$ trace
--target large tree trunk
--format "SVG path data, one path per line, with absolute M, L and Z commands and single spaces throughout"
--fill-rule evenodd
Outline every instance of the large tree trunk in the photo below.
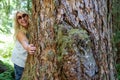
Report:
M 23 75 L 22 80 L 115 80 L 115 71 L 113 55 L 111 41 L 112 34 L 111 13 L 110 8 L 111 10 L 111 0 L 32 0 L 33 6 L 33 12 L 32 17 L 34 25 L 32 29 L 32 37 L 31 42 L 34 43 L 37 48 L 36 54 L 32 55 L 28 55 L 27 63 L 26 64 L 25 71 Z

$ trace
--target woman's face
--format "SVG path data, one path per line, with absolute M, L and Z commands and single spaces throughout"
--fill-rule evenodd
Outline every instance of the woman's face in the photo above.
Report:
M 23 13 L 19 13 L 21 12 L 17 13 L 17 20 L 19 24 L 25 28 L 28 28 L 28 23 L 29 25 L 28 20 L 29 18 L 27 14 Z

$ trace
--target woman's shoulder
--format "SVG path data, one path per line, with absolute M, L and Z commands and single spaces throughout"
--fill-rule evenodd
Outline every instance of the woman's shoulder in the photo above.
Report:
M 18 33 L 24 33 L 25 35 L 26 31 L 20 29 L 19 31 L 18 29 Z
M 23 28 L 20 28 L 18 31 L 18 33 L 22 33 L 26 34 L 27 32 L 27 30 Z
M 24 35 L 25 35 L 25 33 L 21 31 L 18 31 L 17 36 L 18 37 Z
M 21 30 L 20 29 L 17 33 L 17 35 L 26 35 L 26 32 L 25 32 Z
M 19 40 L 27 36 L 26 35 L 24 32 L 20 31 L 19 30 L 16 36 L 17 40 Z

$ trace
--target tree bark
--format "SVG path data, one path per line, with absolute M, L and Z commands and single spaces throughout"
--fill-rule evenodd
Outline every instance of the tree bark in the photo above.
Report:
M 112 50 L 111 40 L 112 36 L 111 11 L 110 12 L 111 6 L 111 0 L 32 0 L 33 5 L 32 12 L 33 25 L 31 37 L 32 37 L 30 41 L 36 45 L 37 49 L 36 54 L 32 55 L 28 55 L 28 57 L 24 73 L 22 77 L 22 80 L 116 80 L 115 73 L 114 58 Z

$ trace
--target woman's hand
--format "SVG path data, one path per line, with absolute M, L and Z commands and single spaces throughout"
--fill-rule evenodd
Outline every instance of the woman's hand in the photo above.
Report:
M 29 53 L 30 54 L 34 54 L 35 50 L 36 52 L 36 48 L 33 44 L 29 44 L 27 48 L 27 50 Z
M 17 35 L 17 37 L 18 41 L 22 44 L 23 48 L 27 50 L 28 52 L 28 53 L 32 54 L 36 51 L 36 47 L 32 44 L 29 44 L 28 40 L 26 36 L 23 32 L 19 31 Z

